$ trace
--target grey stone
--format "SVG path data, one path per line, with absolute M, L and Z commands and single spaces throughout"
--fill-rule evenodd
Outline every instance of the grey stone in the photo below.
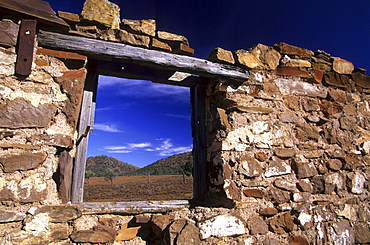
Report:
M 298 122 L 298 118 L 296 114 L 294 113 L 288 112 L 284 112 L 279 114 L 279 120 L 283 121 L 281 122 L 290 123 L 294 123 Z
M 296 182 L 289 179 L 288 179 L 279 178 L 274 181 L 274 186 L 281 189 L 286 191 L 290 191 L 292 192 L 296 191 Z
M 369 244 L 370 242 L 370 229 L 364 225 L 362 224 L 356 224 L 355 226 L 354 224 L 355 236 L 355 241 L 358 243 L 365 244 Z
M 286 148 L 276 148 L 275 151 L 276 156 L 280 157 L 281 158 L 289 158 L 295 156 L 296 152 L 294 149 Z
M 47 213 L 50 218 L 51 223 L 52 222 L 66 222 L 79 218 L 82 214 L 78 207 L 74 206 L 68 206 L 65 205 L 61 206 L 44 206 L 40 207 L 35 210 L 35 215 L 41 213 Z
M 0 223 L 4 223 L 11 222 L 21 221 L 26 218 L 26 214 L 22 213 L 20 213 L 4 210 L 0 210 Z
M 46 127 L 50 123 L 52 118 L 55 114 L 56 110 L 56 106 L 52 104 L 48 104 L 40 105 L 37 107 L 33 106 L 30 102 L 22 99 L 16 99 L 14 100 L 5 100 L 0 106 L 0 115 L 2 115 L 0 118 L 0 127 L 9 128 L 23 128 L 42 127 Z
M 328 233 L 329 237 L 329 242 L 332 244 L 355 244 L 355 235 L 353 230 L 354 229 L 350 227 L 350 225 L 349 221 L 345 220 L 341 220 L 343 221 L 335 222 L 331 222 L 329 225 Z
M 201 244 L 200 236 L 200 232 L 199 228 L 194 225 L 194 224 L 189 222 L 181 231 L 177 238 L 176 243 L 174 244 L 183 245 L 196 245 Z

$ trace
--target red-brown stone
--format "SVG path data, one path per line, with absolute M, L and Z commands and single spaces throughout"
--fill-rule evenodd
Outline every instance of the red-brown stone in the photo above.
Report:
M 150 46 L 151 46 L 152 50 L 153 49 L 159 50 L 167 52 L 171 52 L 172 50 L 171 46 L 166 43 L 153 38 Z
M 294 226 L 293 219 L 289 212 L 285 212 L 277 215 L 267 220 L 271 231 L 272 231 L 278 234 L 285 234 L 294 230 Z
M 80 19 L 79 15 L 72 13 L 62 11 L 58 11 L 58 15 L 61 19 L 62 18 L 67 21 L 72 22 L 79 22 L 80 20 Z
M 6 155 L 2 155 L 0 158 L 0 163 L 2 164 L 4 173 L 5 172 L 14 172 L 18 170 L 27 170 L 34 169 L 42 163 L 46 158 L 46 153 L 42 152 L 33 153 L 32 151 L 25 151 L 23 152 L 18 154 Z
M 323 72 L 319 71 L 320 70 L 315 70 L 313 74 L 313 78 L 315 82 L 320 83 L 322 83 L 323 77 L 324 76 Z
M 343 110 L 342 106 L 335 102 L 331 102 L 326 100 L 322 100 L 320 107 L 321 111 L 329 115 L 333 115 L 342 112 Z
M 357 72 L 352 73 L 352 77 L 354 81 L 358 86 L 369 89 L 370 87 L 370 76 L 365 75 L 360 72 L 357 71 Z
M 324 75 L 324 79 L 325 83 L 338 87 L 343 88 L 350 86 L 350 80 L 348 76 L 338 74 L 334 73 L 336 74 L 330 73 L 328 73 Z
M 331 97 L 331 99 L 337 102 L 343 103 L 347 103 L 347 96 L 345 91 L 339 89 L 329 88 L 328 92 L 330 97 Z
M 287 75 L 292 76 L 307 77 L 305 78 L 309 77 L 309 74 L 307 72 L 300 70 L 296 68 L 284 66 L 282 67 L 278 67 L 276 70 L 276 74 L 279 75 Z
M 297 235 L 298 236 L 292 235 L 291 234 L 289 241 L 290 239 L 290 245 L 309 245 L 309 242 L 308 241 L 305 237 Z
M 60 51 L 43 48 L 38 48 L 37 50 L 37 54 L 46 55 L 54 57 L 63 59 L 82 60 L 86 60 L 87 58 L 86 56 L 75 53 L 70 52 Z
M 248 197 L 263 198 L 264 196 L 263 192 L 261 190 L 257 189 L 245 189 L 244 188 L 243 193 Z
M 312 57 L 314 53 L 311 51 L 307 49 L 302 48 L 295 46 L 287 44 L 288 43 L 280 42 L 282 43 L 275 44 L 272 46 L 276 49 L 282 54 L 295 55 L 297 55 L 304 59 L 304 57 L 308 58 Z
M 173 48 L 173 52 L 177 54 L 191 56 L 194 54 L 194 49 L 193 49 L 187 45 L 183 43 L 176 43 L 175 47 L 174 45 Z
M 278 212 L 278 210 L 277 209 L 272 207 L 270 207 L 262 209 L 259 211 L 260 215 L 265 216 L 273 216 L 277 214 Z

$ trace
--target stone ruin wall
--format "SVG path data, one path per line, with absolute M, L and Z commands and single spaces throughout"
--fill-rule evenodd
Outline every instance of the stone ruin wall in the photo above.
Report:
M 159 213 L 118 214 L 85 212 L 77 205 L 65 203 L 69 196 L 62 196 L 64 186 L 58 186 L 55 181 L 61 159 L 66 156 L 74 157 L 77 138 L 76 126 L 82 99 L 83 87 L 87 72 L 85 68 L 87 57 L 77 54 L 47 49 L 36 46 L 31 75 L 27 77 L 16 76 L 14 70 L 16 58 L 15 35 L 13 42 L 7 41 L 0 48 L 0 223 L 0 244 L 146 244 L 145 240 L 157 244 L 362 244 L 370 242 L 369 218 L 370 110 L 369 106 L 370 80 L 363 69 L 354 69 L 352 63 L 320 51 L 316 52 L 282 43 L 270 47 L 259 44 L 248 50 L 228 51 L 217 47 L 209 56 L 210 61 L 238 66 L 250 71 L 250 79 L 236 88 L 221 79 L 216 79 L 206 86 L 207 161 L 208 207 L 199 206 Z M 159 31 L 152 34 L 140 33 L 139 29 L 147 25 L 148 21 L 131 21 L 135 27 L 116 29 L 99 27 L 83 22 L 84 29 L 77 26 L 81 20 L 77 19 L 71 24 L 73 14 L 59 12 L 73 27 L 75 34 L 138 45 L 118 33 L 125 29 L 128 34 L 149 37 L 148 49 L 158 40 L 172 48 L 165 51 L 185 54 L 173 47 L 182 47 L 191 55 L 187 40 L 177 35 L 169 35 L 171 40 L 159 39 Z M 2 25 L 17 30 L 17 21 L 2 20 Z

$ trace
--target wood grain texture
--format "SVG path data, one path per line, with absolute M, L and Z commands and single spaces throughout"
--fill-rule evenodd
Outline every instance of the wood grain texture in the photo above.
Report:
M 158 69 L 171 70 L 185 72 L 205 77 L 214 78 L 222 78 L 236 80 L 241 82 L 248 80 L 249 74 L 246 70 L 233 66 L 215 63 L 210 61 L 197 58 L 173 54 L 126 45 L 126 44 L 110 42 L 105 41 L 48 32 L 41 32 L 38 37 L 39 45 L 44 47 L 61 49 L 80 53 L 87 56 L 91 59 L 113 61 L 121 62 L 124 61 L 154 67 Z

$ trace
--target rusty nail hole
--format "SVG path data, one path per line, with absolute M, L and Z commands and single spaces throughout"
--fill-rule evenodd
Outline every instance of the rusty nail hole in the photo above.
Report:
M 29 60 L 26 58 L 24 58 L 23 61 L 26 62 Z
M 31 33 L 28 29 L 26 32 L 25 30 L 25 34 L 28 35 Z

